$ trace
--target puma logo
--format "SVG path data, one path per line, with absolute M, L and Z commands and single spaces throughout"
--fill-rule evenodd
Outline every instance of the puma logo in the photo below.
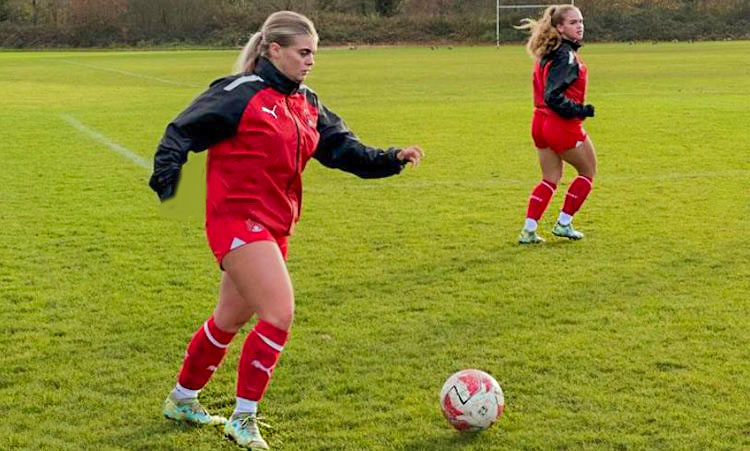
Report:
M 273 116 L 276 119 L 278 119 L 278 117 L 275 110 L 279 106 L 274 104 L 273 109 L 269 109 L 265 107 L 261 107 L 261 110 L 266 113 Z
M 268 375 L 269 379 L 271 377 L 271 373 L 273 369 L 273 367 L 266 367 L 261 364 L 258 360 L 253 360 L 251 363 L 252 366 L 264 372 Z

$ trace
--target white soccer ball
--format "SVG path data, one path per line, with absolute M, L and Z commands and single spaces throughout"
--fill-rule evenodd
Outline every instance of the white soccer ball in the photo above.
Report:
M 443 415 L 453 427 L 461 431 L 480 431 L 488 428 L 501 417 L 504 407 L 504 397 L 501 387 L 493 377 L 482 371 L 475 369 L 466 369 L 458 372 L 449 377 L 443 386 L 440 395 L 440 403 Z

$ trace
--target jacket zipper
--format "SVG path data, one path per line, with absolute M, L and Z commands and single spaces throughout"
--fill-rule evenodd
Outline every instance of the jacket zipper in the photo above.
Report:
M 295 169 L 293 175 L 288 184 L 286 190 L 288 200 L 290 196 L 289 191 L 297 177 L 299 169 L 299 161 L 301 142 L 300 131 L 296 116 L 293 113 L 289 103 L 289 96 L 285 96 L 285 103 L 290 116 L 294 123 L 296 131 L 297 140 L 295 156 Z M 287 231 L 288 235 L 294 224 L 294 218 L 296 213 L 290 200 L 290 207 L 292 210 L 292 220 Z M 298 208 L 300 201 L 298 198 Z

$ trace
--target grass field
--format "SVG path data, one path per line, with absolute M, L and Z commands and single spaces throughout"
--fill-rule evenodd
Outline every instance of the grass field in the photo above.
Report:
M 598 150 L 599 170 L 593 193 L 575 221 L 587 238 L 579 243 L 554 239 L 549 232 L 563 196 L 559 191 L 540 227 L 548 243 L 532 248 L 516 245 L 530 191 L 540 176 L 529 132 L 531 62 L 520 47 L 321 50 L 308 84 L 371 146 L 422 144 L 428 155 L 420 168 L 390 179 L 366 181 L 310 163 L 306 172 L 304 214 L 291 243 L 289 266 L 296 289 L 297 311 L 292 335 L 260 410 L 274 428 L 264 433 L 275 450 L 750 449 L 750 194 L 750 42 L 682 44 L 588 45 L 581 50 L 590 70 L 590 98 L 598 113 L 586 126 Z M 178 200 L 161 207 L 147 185 L 150 159 L 166 124 L 214 79 L 228 71 L 236 51 L 0 53 L 0 163 L 0 412 L 0 449 L 236 449 L 218 430 L 183 427 L 161 419 L 161 402 L 172 386 L 188 339 L 214 307 L 219 273 L 204 239 L 201 215 L 204 154 L 192 154 Z M 473 366 L 495 375 L 506 393 L 506 414 L 494 428 L 476 436 L 452 431 L 440 414 L 436 395 L 450 373 Z M 227 416 L 233 408 L 235 369 L 242 340 L 236 340 L 224 363 L 201 397 L 210 409 Z M 562 192 L 574 172 L 567 167 Z

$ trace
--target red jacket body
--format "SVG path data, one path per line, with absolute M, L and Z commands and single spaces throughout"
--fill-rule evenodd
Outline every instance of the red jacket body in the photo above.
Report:
M 188 150 L 199 151 L 209 147 L 207 167 L 206 221 L 217 219 L 250 219 L 265 225 L 274 236 L 290 235 L 300 215 L 302 196 L 302 172 L 310 158 L 316 158 L 325 166 L 341 169 L 365 178 L 383 177 L 399 173 L 404 164 L 396 158 L 397 149 L 382 150 L 368 147 L 361 143 L 340 118 L 321 104 L 313 91 L 286 78 L 266 58 L 261 58 L 254 73 L 227 77 L 216 81 L 168 126 L 156 152 L 150 184 L 162 200 L 173 196 L 177 187 L 181 165 L 186 161 Z

